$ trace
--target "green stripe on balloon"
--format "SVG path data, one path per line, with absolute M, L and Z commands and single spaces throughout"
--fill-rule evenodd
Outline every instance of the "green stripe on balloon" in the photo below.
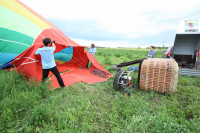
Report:
M 0 53 L 14 53 L 18 54 L 16 53 L 20 54 L 21 53 L 30 47 L 29 45 L 24 44 L 16 42 L 11 42 L 3 40 L 0 40 Z
M 4 34 L 1 34 L 0 39 L 1 41 L 0 50 L 1 48 L 2 43 L 11 42 L 13 42 L 13 46 L 17 43 L 23 45 L 31 46 L 34 40 L 35 39 L 27 35 L 23 34 L 20 33 L 15 31 L 3 28 L 0 27 L 0 33 L 2 33 Z M 1 49 L 0 51 L 1 53 Z
M 21 33 L 32 37 L 32 38 L 36 38 L 42 31 L 44 29 L 42 29 L 38 26 L 23 16 L 20 15 L 0 5 L 0 10 L 1 14 L 0 17 L 0 21 L 1 25 L 0 26 L 6 29 L 8 29 L 16 31 Z

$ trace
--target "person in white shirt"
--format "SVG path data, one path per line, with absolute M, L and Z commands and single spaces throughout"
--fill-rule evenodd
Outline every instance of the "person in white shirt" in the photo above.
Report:
M 94 44 L 92 43 L 90 47 L 88 47 L 89 51 L 89 53 L 93 55 L 94 57 L 96 53 L 97 52 Z
M 54 47 L 49 47 L 51 43 L 51 39 L 49 38 L 44 38 L 43 41 L 44 47 L 40 48 L 39 47 L 35 53 L 35 55 L 39 55 L 40 53 L 42 62 L 43 74 L 42 81 L 45 81 L 47 78 L 50 70 L 54 75 L 55 75 L 57 79 L 59 84 L 61 87 L 65 87 L 64 83 L 56 66 L 55 59 L 54 60 L 54 55 L 53 55 L 56 48 L 55 43 L 54 45 L 55 41 L 52 42 L 52 46 Z
M 87 47 L 88 50 L 89 48 L 89 53 L 94 56 L 95 56 L 95 55 L 97 51 L 94 44 L 92 43 L 90 47 Z M 89 60 L 88 63 L 86 67 L 87 68 L 88 68 L 92 65 L 91 64 Z
M 154 49 L 156 48 L 154 46 L 150 46 L 150 51 L 148 53 L 148 58 L 155 58 L 156 51 Z

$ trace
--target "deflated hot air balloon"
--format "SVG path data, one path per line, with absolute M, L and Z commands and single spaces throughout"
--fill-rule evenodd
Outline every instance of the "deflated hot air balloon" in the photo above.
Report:
M 57 28 L 52 24 L 44 18 L 26 6 L 18 0 L 1 0 L 0 3 L 0 68 L 9 68 L 15 66 L 19 73 L 23 73 L 28 78 L 33 78 L 40 82 L 42 76 L 42 72 L 41 59 L 40 55 L 35 56 L 35 52 L 38 48 L 43 47 L 42 39 L 47 38 L 51 38 L 51 40 L 56 40 L 56 50 L 54 54 L 58 70 L 63 73 L 61 75 L 67 87 L 74 83 L 79 82 L 85 82 L 89 83 L 102 82 L 113 76 L 109 72 L 104 69 L 101 65 L 94 57 L 84 50 L 84 48 L 76 43 L 70 39 Z M 55 88 L 59 87 L 57 81 L 54 76 L 52 76 L 50 80 L 52 80 L 53 86 Z M 92 65 L 88 70 L 86 67 L 89 60 L 91 61 Z M 51 73 L 49 76 L 53 74 Z

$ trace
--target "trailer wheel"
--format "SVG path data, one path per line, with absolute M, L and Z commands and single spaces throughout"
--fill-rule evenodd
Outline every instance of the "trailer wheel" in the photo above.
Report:
M 125 70 L 120 70 L 120 72 L 119 70 L 115 76 L 113 83 L 113 87 L 116 91 L 120 91 L 122 88 L 119 84 L 120 79 L 122 74 L 124 71 Z
M 113 86 L 113 88 L 117 91 L 123 92 L 125 89 L 131 85 L 131 83 L 129 83 L 129 78 L 128 77 L 129 73 L 127 71 L 121 70 L 116 74 L 116 75 L 114 79 Z

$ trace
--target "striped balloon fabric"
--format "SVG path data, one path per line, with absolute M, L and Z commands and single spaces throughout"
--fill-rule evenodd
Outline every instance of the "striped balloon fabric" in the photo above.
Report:
M 46 22 L 45 22 L 43 18 L 39 17 L 37 14 L 30 10 L 25 7 L 21 2 L 12 0 L 1 0 L 0 3 L 0 45 L 0 66 L 1 66 L 13 59 L 27 49 L 32 45 L 36 37 L 40 35 L 41 32 L 45 29 L 51 28 L 52 26 Z
M 60 30 L 52 24 L 47 20 L 38 14 L 22 3 L 18 0 L 0 0 L 0 68 L 9 68 L 15 66 L 19 73 L 22 69 L 22 71 L 27 77 L 31 77 L 41 81 L 42 75 L 41 57 L 35 56 L 35 52 L 38 48 L 43 47 L 42 39 L 47 38 L 51 38 L 51 40 L 56 40 L 56 50 L 54 55 L 58 69 L 67 80 L 66 85 L 67 86 L 77 82 L 85 82 L 92 83 L 104 81 L 113 76 L 102 67 L 94 57 L 84 50 L 84 48 L 70 39 Z M 98 75 L 94 75 L 93 71 L 90 70 L 98 70 L 102 71 L 100 75 L 105 74 L 106 78 Z M 89 59 L 92 65 L 89 69 L 86 69 Z M 80 76 L 80 69 L 84 69 L 83 77 Z M 68 70 L 71 70 L 69 74 L 73 74 L 73 78 L 69 79 L 69 75 Z M 55 81 L 54 88 L 59 86 Z

